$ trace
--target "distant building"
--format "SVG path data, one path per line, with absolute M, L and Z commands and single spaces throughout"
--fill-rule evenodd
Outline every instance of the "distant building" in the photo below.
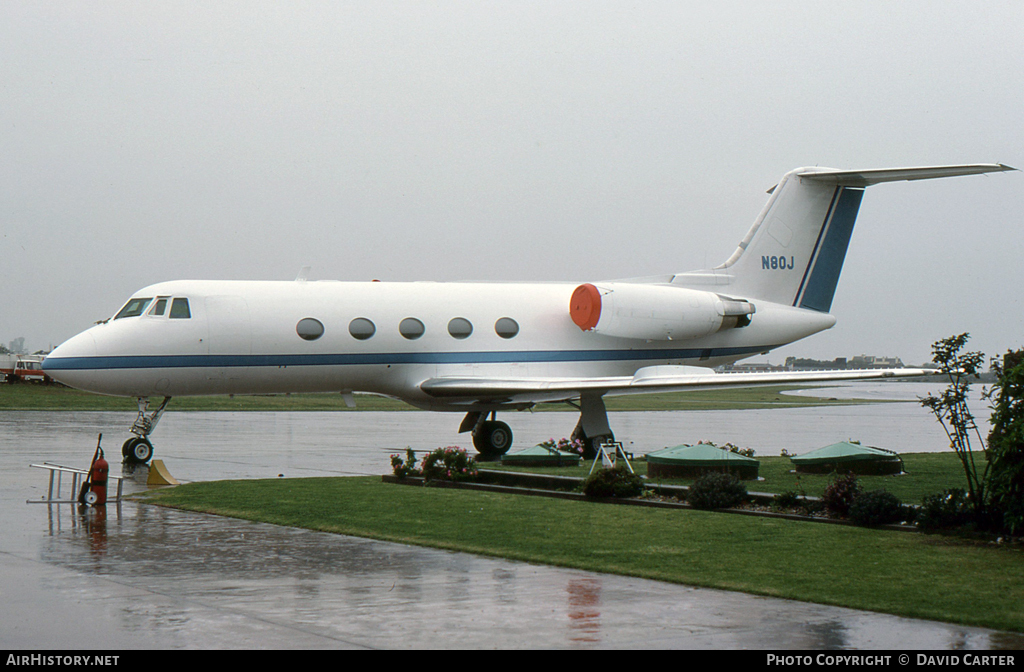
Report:
M 802 358 L 788 357 L 785 363 L 785 370 L 844 370 L 848 368 L 847 362 L 846 358 L 837 358 L 831 361 Z
M 785 366 L 772 365 L 764 362 L 759 363 L 756 362 L 752 363 L 741 363 L 729 364 L 718 367 L 717 371 L 725 373 L 743 373 L 766 372 L 778 372 L 787 370 Z
M 850 359 L 849 368 L 856 369 L 881 369 L 902 368 L 905 366 L 899 357 L 880 357 L 865 355 L 859 355 Z
M 784 370 L 835 370 L 858 369 L 881 369 L 904 368 L 903 362 L 897 357 L 884 357 L 865 355 L 859 355 L 848 359 L 844 357 L 839 357 L 833 360 L 820 360 L 805 358 L 787 357 Z
M 783 366 L 773 365 L 766 362 L 741 362 L 717 367 L 717 371 L 724 373 L 743 373 L 766 372 L 799 371 L 825 371 L 867 369 L 888 369 L 905 368 L 904 364 L 899 357 L 889 357 L 865 355 L 862 354 L 848 359 L 844 357 L 838 357 L 832 360 L 820 360 L 808 358 L 787 357 Z

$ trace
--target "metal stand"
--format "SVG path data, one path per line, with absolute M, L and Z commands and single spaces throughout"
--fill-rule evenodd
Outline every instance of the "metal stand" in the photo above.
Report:
M 622 443 L 615 441 L 609 441 L 600 443 L 593 463 L 588 476 L 592 474 L 597 465 L 600 460 L 603 468 L 614 468 L 618 457 L 624 461 L 630 473 L 635 473 L 625 452 L 622 447 Z

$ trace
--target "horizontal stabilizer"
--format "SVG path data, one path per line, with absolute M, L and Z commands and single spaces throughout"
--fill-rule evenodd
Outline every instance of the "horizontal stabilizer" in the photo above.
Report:
M 1014 171 L 1018 169 L 1002 164 L 965 164 L 959 165 L 859 170 L 810 169 L 796 174 L 800 177 L 842 186 L 857 187 L 865 187 L 883 182 L 916 180 L 979 174 L 994 172 Z

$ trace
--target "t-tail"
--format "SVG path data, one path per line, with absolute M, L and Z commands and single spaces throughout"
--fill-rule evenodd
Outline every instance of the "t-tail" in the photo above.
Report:
M 1003 164 L 971 164 L 965 165 L 846 171 L 824 168 L 800 168 L 787 173 L 770 192 L 770 199 L 732 256 L 723 264 L 710 271 L 677 275 L 673 282 L 684 284 L 698 276 L 713 276 L 719 290 L 741 298 L 758 299 L 826 313 L 830 310 L 865 188 L 881 182 L 926 179 L 1016 170 Z

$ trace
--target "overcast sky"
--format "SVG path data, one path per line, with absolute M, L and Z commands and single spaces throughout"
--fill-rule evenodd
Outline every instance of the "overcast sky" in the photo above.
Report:
M 592 281 L 691 270 L 720 264 L 731 254 L 768 198 L 765 192 L 789 169 L 810 164 L 849 169 L 998 161 L 1024 169 L 1024 3 L 1018 2 L 502 2 L 10 2 L 0 7 L 0 343 L 23 335 L 32 351 L 59 343 L 115 311 L 138 287 L 180 278 L 291 280 L 308 264 L 313 279 Z M 866 193 L 832 310 L 839 320 L 832 330 L 771 353 L 773 364 L 789 355 L 827 358 L 865 353 L 925 362 L 933 340 L 971 331 L 971 348 L 993 355 L 1024 345 L 1024 173 L 1001 174 L 876 185 Z

